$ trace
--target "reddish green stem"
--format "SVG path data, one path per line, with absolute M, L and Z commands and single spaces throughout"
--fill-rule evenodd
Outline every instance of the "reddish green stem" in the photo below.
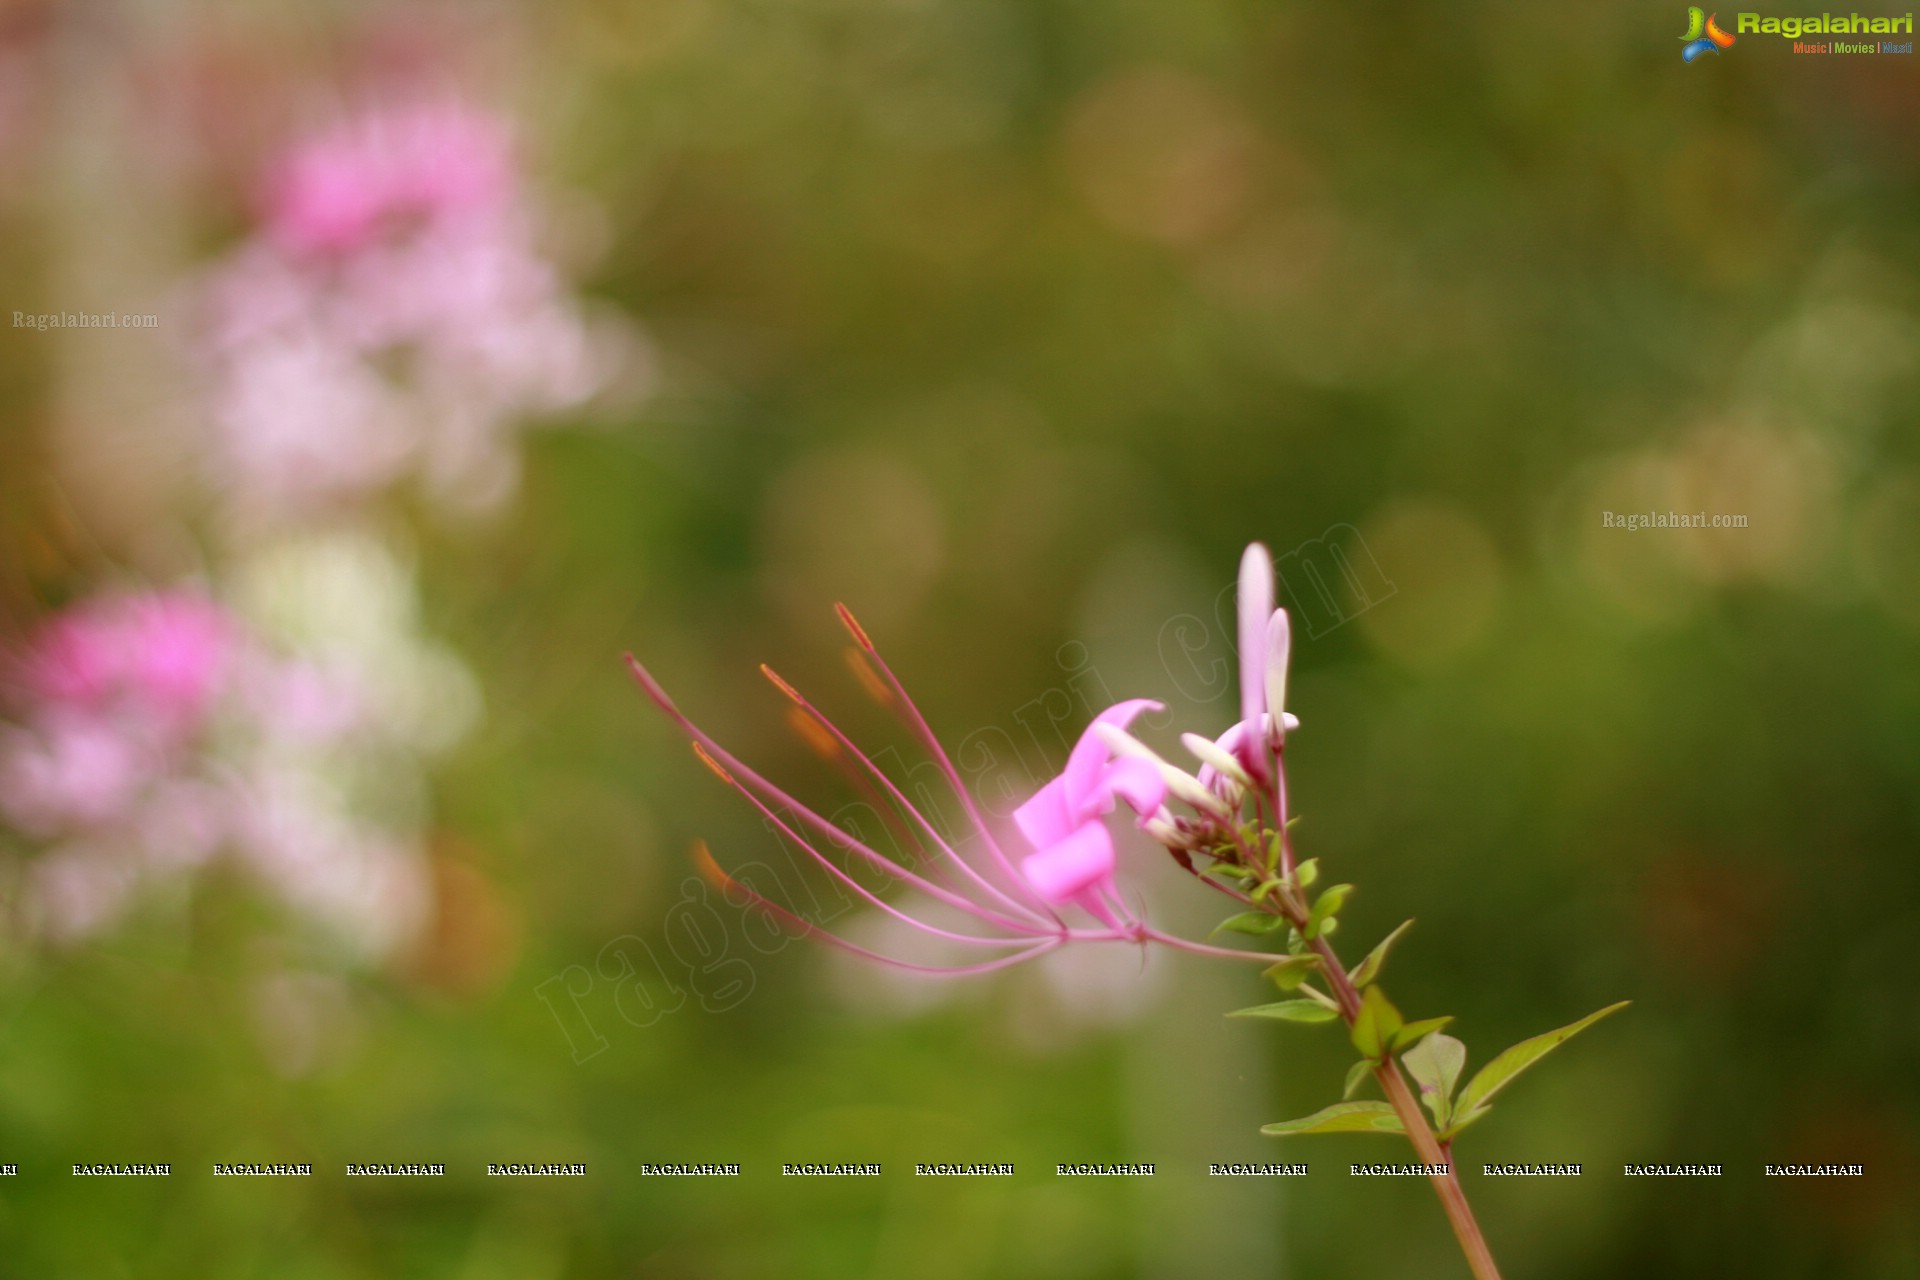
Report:
M 1445 1170 L 1429 1176 L 1445 1213 L 1476 1280 L 1500 1280 L 1498 1268 L 1453 1168 L 1449 1149 L 1441 1145 L 1390 1051 L 1383 1049 L 1380 1061 L 1373 1066 L 1373 1074 L 1400 1120 L 1421 1164 Z M 1338 957 L 1323 935 L 1310 941 L 1314 952 L 1318 955 L 1345 1022 L 1351 1027 L 1360 1012 L 1361 998 Z M 1287 797 L 1282 749 L 1274 750 L 1272 758 L 1272 800 L 1281 847 L 1283 872 L 1290 878 L 1296 865 L 1287 828 Z M 1293 917 L 1297 902 L 1273 908 L 1304 934 L 1307 919 Z
M 1500 1280 L 1498 1268 L 1454 1171 L 1449 1150 L 1440 1144 L 1391 1053 L 1385 1053 L 1372 1071 L 1389 1103 L 1394 1108 L 1422 1165 L 1444 1168 L 1444 1173 L 1429 1175 L 1436 1193 L 1476 1280 Z M 1360 996 L 1324 936 L 1311 943 L 1325 971 L 1345 1021 L 1351 1026 L 1360 1010 Z

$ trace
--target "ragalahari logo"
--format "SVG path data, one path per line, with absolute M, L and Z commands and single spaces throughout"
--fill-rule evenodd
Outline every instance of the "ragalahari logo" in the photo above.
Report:
M 1700 7 L 1694 6 L 1688 8 L 1688 28 L 1681 38 L 1686 43 L 1682 51 L 1683 60 L 1689 64 L 1704 53 L 1711 52 L 1717 53 L 1735 42 L 1735 37 L 1719 27 L 1716 22 L 1717 14 L 1706 15 Z

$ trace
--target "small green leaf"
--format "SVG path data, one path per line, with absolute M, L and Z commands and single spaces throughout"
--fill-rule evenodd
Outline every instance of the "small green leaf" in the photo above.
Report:
M 1374 1065 L 1371 1061 L 1361 1060 L 1352 1065 L 1348 1073 L 1343 1091 L 1343 1099 L 1350 1099 L 1360 1086 L 1371 1075 Z
M 1277 1136 L 1319 1133 L 1355 1132 L 1405 1133 L 1402 1122 L 1389 1104 L 1377 1101 L 1340 1102 L 1304 1118 L 1262 1126 L 1261 1133 Z
M 1453 1020 L 1452 1015 L 1409 1023 L 1393 1036 L 1390 1048 L 1392 1052 L 1400 1052 L 1411 1048 L 1424 1037 L 1439 1030 Z
M 1307 860 L 1298 864 L 1295 869 L 1295 875 L 1296 883 L 1303 889 L 1310 888 L 1318 878 L 1318 859 Z
M 1522 1041 L 1494 1057 L 1462 1090 L 1454 1113 L 1459 1118 L 1456 1128 L 1461 1128 L 1479 1118 L 1489 1100 L 1520 1074 L 1561 1044 L 1601 1019 L 1627 1006 L 1631 1001 L 1622 1001 L 1604 1008 L 1562 1028 Z
M 1413 925 L 1414 921 L 1410 919 L 1397 928 L 1378 944 L 1360 963 L 1352 972 L 1351 981 L 1356 988 L 1364 988 L 1377 980 L 1383 968 L 1389 952 L 1398 939 Z
M 1310 999 L 1295 999 L 1248 1007 L 1233 1011 L 1225 1016 L 1234 1017 L 1259 1017 L 1306 1023 L 1318 1023 L 1332 1021 L 1338 1017 L 1337 1011 L 1326 1007 L 1318 1001 Z
M 1316 955 L 1287 956 L 1263 971 L 1263 975 L 1271 980 L 1283 991 L 1293 990 L 1320 968 L 1322 959 Z
M 1314 904 L 1305 931 L 1306 936 L 1311 939 L 1331 931 L 1325 925 L 1335 917 L 1353 891 L 1355 886 L 1344 884 L 1330 887 L 1320 895 Z
M 1363 1058 L 1376 1062 L 1384 1058 L 1387 1046 L 1404 1025 L 1402 1016 L 1386 997 L 1378 986 L 1367 988 L 1362 1000 L 1362 1004 L 1351 1030 L 1351 1042 Z
M 1230 931 L 1257 936 L 1264 936 L 1275 932 L 1286 925 L 1284 917 L 1261 912 L 1243 912 L 1221 922 L 1212 932 Z
M 1437 1032 L 1427 1036 L 1403 1055 L 1402 1063 L 1420 1086 L 1422 1100 L 1433 1114 L 1436 1126 L 1444 1130 L 1450 1119 L 1450 1100 L 1466 1062 L 1466 1050 L 1462 1041 Z

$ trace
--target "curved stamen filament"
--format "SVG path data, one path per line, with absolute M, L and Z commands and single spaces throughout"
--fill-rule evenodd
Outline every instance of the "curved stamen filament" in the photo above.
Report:
M 957 933 L 928 923 L 897 908 L 861 884 L 799 834 L 777 813 L 746 788 L 735 784 L 738 791 L 778 830 L 805 850 L 837 880 L 850 888 L 863 899 L 886 914 L 914 928 L 949 941 L 974 945 L 1001 946 L 1021 946 L 1031 942 L 1034 936 L 989 938 Z
M 799 817 L 808 826 L 879 869 L 935 899 L 992 924 L 1031 936 L 1035 933 L 1031 923 L 1009 917 L 929 881 L 879 853 L 763 777 L 731 753 L 680 711 L 663 689 L 637 660 L 628 654 L 629 669 L 650 698 L 706 753 L 705 757 L 722 778 L 751 797 L 754 788 Z
M 897 699 L 902 717 L 920 739 L 956 794 L 1000 870 L 1012 884 L 1026 891 L 1051 919 L 1064 923 L 1053 908 L 1035 895 L 994 837 L 967 786 L 926 720 L 857 621 L 844 605 L 837 604 L 836 609 L 842 621 Z
M 1039 924 L 1044 923 L 1042 917 L 998 888 L 982 876 L 944 839 L 928 818 L 915 807 L 887 774 L 858 748 L 849 738 L 808 700 L 766 664 L 762 664 L 761 670 L 781 691 L 828 733 L 879 782 L 886 792 L 926 833 L 936 848 L 953 861 L 965 876 L 1006 906 Z

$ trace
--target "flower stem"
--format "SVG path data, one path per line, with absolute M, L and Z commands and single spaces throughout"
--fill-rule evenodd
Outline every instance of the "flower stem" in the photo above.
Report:
M 1476 1280 L 1500 1280 L 1498 1269 L 1453 1168 L 1449 1148 L 1441 1146 L 1391 1053 L 1385 1053 L 1372 1072 L 1399 1118 L 1422 1165 L 1443 1167 L 1446 1172 L 1429 1176 L 1464 1255 Z M 1360 1011 L 1360 996 L 1324 936 L 1312 942 L 1345 1020 L 1350 1026 Z
M 1443 1167 L 1446 1172 L 1429 1177 L 1463 1253 L 1476 1280 L 1500 1280 L 1499 1271 L 1452 1166 L 1449 1147 L 1441 1146 L 1391 1053 L 1385 1050 L 1372 1071 L 1386 1098 L 1398 1116 L 1422 1165 Z M 1361 997 L 1325 936 L 1313 939 L 1311 946 L 1320 959 L 1344 1021 L 1351 1027 L 1360 1012 Z M 1276 747 L 1272 755 L 1271 798 L 1285 872 L 1290 878 L 1296 866 L 1288 830 L 1288 809 L 1283 748 Z M 1279 902 L 1269 899 L 1268 909 L 1284 915 L 1304 936 L 1307 920 L 1297 904 L 1278 894 Z M 1277 707 L 1271 710 L 1277 718 L 1282 710 Z

